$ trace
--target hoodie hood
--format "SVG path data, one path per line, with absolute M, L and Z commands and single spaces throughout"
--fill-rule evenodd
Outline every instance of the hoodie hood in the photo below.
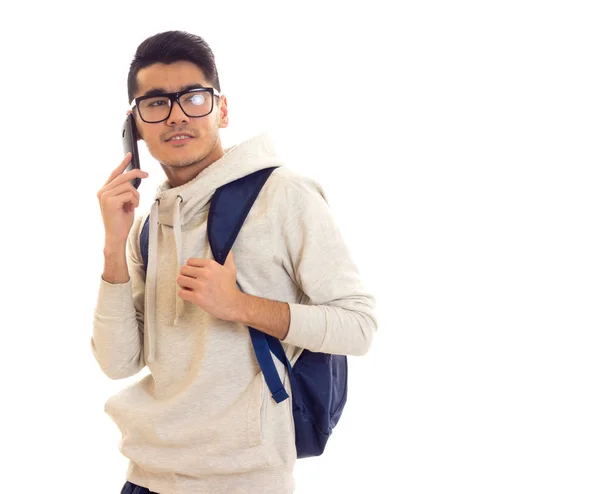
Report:
M 148 265 L 146 276 L 146 316 L 148 320 L 148 362 L 155 360 L 156 294 L 157 265 L 160 255 L 158 244 L 159 224 L 173 229 L 179 270 L 187 262 L 182 256 L 182 229 L 198 211 L 208 205 L 217 188 L 264 168 L 283 165 L 281 159 L 277 156 L 272 141 L 266 133 L 261 133 L 239 144 L 224 149 L 224 155 L 199 173 L 194 179 L 178 187 L 172 187 L 167 180 L 158 187 L 150 212 L 149 225 Z M 184 302 L 177 294 L 181 287 L 175 283 L 174 289 L 176 293 L 176 315 L 173 324 L 177 325 L 184 309 Z

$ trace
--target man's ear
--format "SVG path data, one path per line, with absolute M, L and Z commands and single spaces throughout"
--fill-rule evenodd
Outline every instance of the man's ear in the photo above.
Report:
M 137 124 L 137 118 L 134 112 L 135 133 L 136 139 L 138 141 L 143 140 L 143 138 L 141 134 L 141 132 Z
M 219 107 L 220 115 L 219 124 L 219 128 L 225 128 L 227 127 L 229 123 L 227 101 L 226 97 L 222 94 L 220 97 L 220 103 Z
M 136 139 L 136 141 L 143 140 L 143 138 L 141 135 L 141 133 L 138 128 L 137 121 L 137 117 L 135 112 L 130 109 L 126 112 L 127 115 L 132 114 L 133 116 L 133 129 Z

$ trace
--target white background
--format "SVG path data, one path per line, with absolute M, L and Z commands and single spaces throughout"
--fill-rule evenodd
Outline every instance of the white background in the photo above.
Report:
M 321 182 L 367 287 L 377 296 L 379 329 L 369 355 L 350 359 L 350 392 L 345 412 L 322 457 L 297 462 L 297 493 L 360 492 L 421 494 L 460 493 L 599 493 L 600 444 L 599 353 L 600 239 L 599 234 L 600 20 L 593 1 L 506 1 L 498 2 L 189 2 L 49 3 L 6 5 L 0 15 L 2 119 L 1 272 L 3 283 L 0 359 L 1 396 L 2 492 L 119 493 L 128 461 L 118 451 L 119 431 L 102 409 L 107 398 L 138 378 L 111 382 L 99 369 L 90 350 L 93 313 L 102 266 L 103 230 L 96 193 L 121 159 L 120 129 L 127 105 L 126 76 L 136 46 L 149 35 L 179 28 L 203 36 L 215 51 L 223 92 L 228 97 L 231 125 L 221 136 L 227 146 L 263 130 L 271 131 L 289 167 Z M 141 162 L 150 175 L 143 185 L 140 213 L 147 209 L 164 172 L 146 152 Z

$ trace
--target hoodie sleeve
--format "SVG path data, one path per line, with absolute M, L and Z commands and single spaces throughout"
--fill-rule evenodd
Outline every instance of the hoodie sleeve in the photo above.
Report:
M 127 261 L 130 278 L 128 282 L 112 284 L 107 282 L 100 276 L 100 283 L 96 308 L 94 314 L 91 344 L 93 354 L 104 373 L 111 379 L 121 379 L 135 375 L 145 366 L 143 346 L 144 338 L 144 310 L 145 274 L 139 246 L 139 234 L 142 217 L 137 217 L 129 234 L 127 245 Z
M 317 183 L 307 178 L 303 178 L 285 183 L 281 204 L 278 211 L 281 226 L 282 256 L 284 266 L 290 275 L 305 294 L 301 303 L 289 303 L 291 320 L 288 333 L 283 342 L 315 352 L 359 356 L 367 353 L 377 328 L 374 296 L 364 289 L 358 270 L 332 216 L 324 191 Z

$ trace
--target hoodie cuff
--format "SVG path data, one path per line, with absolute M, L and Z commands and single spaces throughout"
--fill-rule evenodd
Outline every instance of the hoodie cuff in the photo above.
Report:
M 290 326 L 286 336 L 281 342 L 316 352 L 320 351 L 325 336 L 326 328 L 326 319 L 323 307 L 292 303 L 288 303 L 290 310 Z
M 126 283 L 108 283 L 100 275 L 100 286 L 96 311 L 100 314 L 107 317 L 124 317 L 129 315 L 133 309 L 132 283 L 131 276 Z

